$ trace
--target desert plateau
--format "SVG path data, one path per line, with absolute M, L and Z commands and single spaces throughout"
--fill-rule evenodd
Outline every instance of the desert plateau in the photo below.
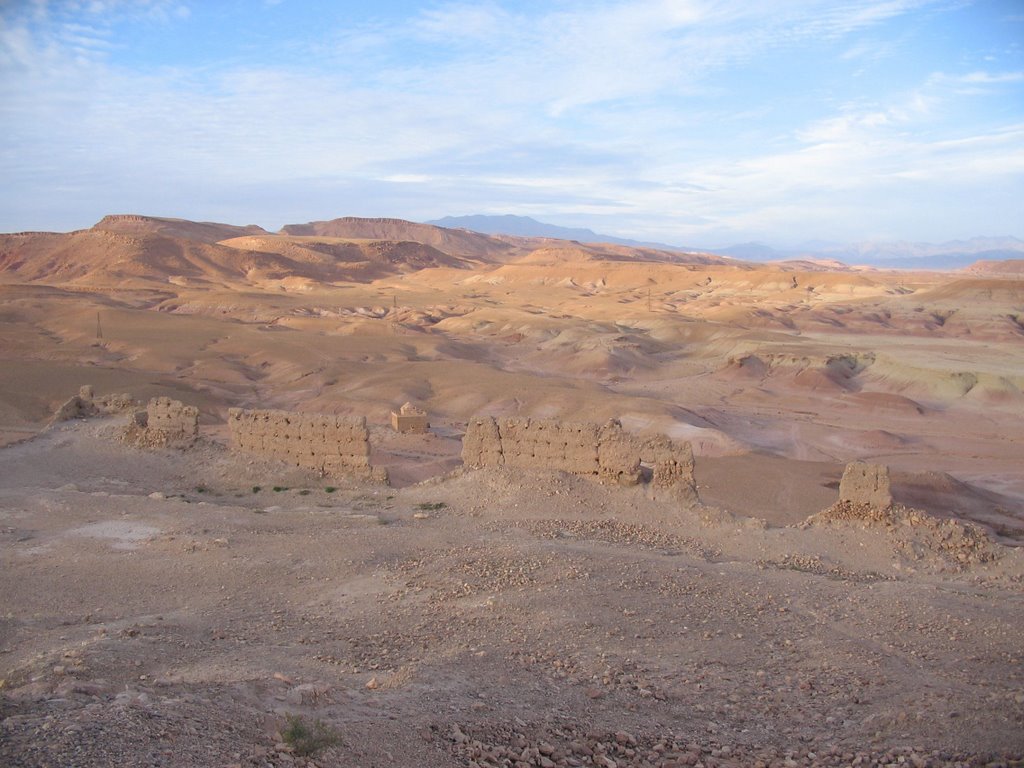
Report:
M 109 215 L 87 230 L 0 234 L 0 764 L 7 766 L 282 766 L 594 767 L 1024 766 L 1024 261 L 982 261 L 960 270 L 882 270 L 811 258 L 761 263 L 701 252 L 472 232 L 393 219 L 345 218 L 264 228 L 135 215 Z

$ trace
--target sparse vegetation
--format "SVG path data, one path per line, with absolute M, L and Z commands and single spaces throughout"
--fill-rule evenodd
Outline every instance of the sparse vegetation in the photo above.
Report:
M 303 489 L 298 491 L 299 496 L 307 496 L 311 494 L 311 491 L 308 489 Z
M 273 486 L 272 490 L 278 493 L 283 492 L 289 490 L 289 488 L 285 486 Z
M 447 507 L 446 502 L 423 502 L 416 505 L 416 509 L 424 511 L 435 511 L 443 509 Z
M 310 756 L 323 749 L 335 745 L 340 741 L 340 737 L 334 729 L 319 720 L 309 722 L 300 715 L 286 715 L 287 725 L 281 734 L 284 742 L 290 746 L 298 756 Z
M 257 485 L 253 485 L 255 486 L 252 486 L 252 493 L 254 494 L 258 494 L 262 489 L 262 487 Z
M 208 489 L 204 486 L 203 485 L 199 485 L 195 487 L 195 491 L 200 494 L 207 493 Z
M 324 489 L 326 493 L 330 494 L 334 493 L 337 489 L 333 486 L 326 486 Z

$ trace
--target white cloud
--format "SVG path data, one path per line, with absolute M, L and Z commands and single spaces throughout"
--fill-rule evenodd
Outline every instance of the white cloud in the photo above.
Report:
M 511 25 L 519 25 L 513 15 L 493 3 L 467 3 L 445 5 L 424 10 L 414 21 L 412 28 L 420 34 L 429 39 L 443 41 L 466 39 L 481 41 L 491 40 L 508 33 Z
M 68 4 L 39 3 L 34 12 L 51 20 L 43 25 L 24 14 L 0 26 L 0 70 L 0 120 L 10 149 L 0 154 L 0 174 L 40 188 L 49 182 L 122 191 L 128 209 L 146 179 L 159 179 L 169 196 L 197 189 L 293 189 L 294 180 L 334 180 L 358 202 L 360 182 L 408 207 L 380 213 L 433 216 L 453 211 L 431 206 L 588 215 L 615 213 L 631 226 L 651 228 L 626 234 L 684 239 L 757 228 L 783 230 L 806 216 L 850 218 L 901 185 L 943 182 L 969 184 L 981 176 L 1004 179 L 1020 171 L 1019 128 L 984 125 L 954 126 L 944 115 L 966 89 L 1014 88 L 1024 77 L 1017 71 L 934 75 L 915 89 L 868 100 L 823 100 L 793 128 L 764 126 L 784 109 L 755 94 L 741 108 L 717 106 L 716 94 L 734 87 L 729 79 L 765 53 L 797 51 L 817 38 L 837 39 L 836 60 L 867 60 L 885 44 L 846 39 L 920 6 L 922 2 L 795 0 L 767 6 L 735 0 L 638 0 L 599 4 L 565 1 L 527 18 L 513 3 L 440 3 L 399 23 L 357 22 L 296 45 L 306 57 L 283 64 L 254 64 L 240 58 L 224 69 L 208 62 L 140 72 L 121 67 L 110 25 L 130 18 L 171 24 L 189 6 L 167 0 L 119 0 L 82 5 L 83 14 L 63 15 Z M 437 193 L 418 201 L 412 196 L 426 186 Z
M 1019 71 L 1013 72 L 992 73 L 981 71 L 976 71 L 955 78 L 956 82 L 966 83 L 987 84 L 996 84 L 1024 82 L 1024 72 Z

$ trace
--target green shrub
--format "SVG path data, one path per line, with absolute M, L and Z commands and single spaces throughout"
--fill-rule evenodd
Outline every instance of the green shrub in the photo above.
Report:
M 416 505 L 416 508 L 425 511 L 434 511 L 446 508 L 446 503 L 442 502 L 424 502 Z
M 286 715 L 287 725 L 282 732 L 283 741 L 291 747 L 298 756 L 309 756 L 322 749 L 337 744 L 340 740 L 340 736 L 330 727 L 319 720 L 309 723 L 302 716 Z

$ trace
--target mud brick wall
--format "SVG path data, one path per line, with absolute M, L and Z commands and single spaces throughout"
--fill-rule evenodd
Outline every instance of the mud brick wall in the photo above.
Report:
M 493 417 L 473 417 L 469 422 L 463 439 L 462 458 L 465 466 L 477 469 L 491 467 L 503 466 L 504 460 L 501 438 L 497 422 Z
M 858 504 L 868 504 L 875 508 L 884 509 L 892 505 L 889 471 L 887 466 L 860 462 L 852 462 L 846 466 L 839 488 L 840 500 Z
M 229 409 L 228 423 L 234 446 L 241 451 L 286 462 L 331 476 L 352 475 L 383 479 L 382 472 L 371 467 L 369 437 L 365 418 L 269 410 Z
M 562 422 L 551 419 L 510 418 L 496 419 L 487 415 L 470 419 L 463 443 L 463 460 L 466 467 L 477 468 L 505 466 L 524 469 L 555 469 L 578 475 L 596 476 L 603 482 L 634 484 L 641 482 L 644 476 L 641 461 L 653 465 L 652 483 L 660 488 L 681 488 L 695 497 L 692 450 L 688 443 L 678 444 L 663 436 L 645 441 L 625 432 L 620 423 L 614 420 L 604 424 Z
M 95 396 L 92 385 L 82 385 L 78 394 L 72 397 L 60 406 L 51 419 L 51 423 L 95 416 L 101 414 L 111 414 L 131 410 L 137 407 L 136 401 L 127 393 Z
M 425 411 L 408 401 L 397 411 L 391 411 L 391 419 L 393 430 L 402 433 L 427 433 L 429 429 L 429 421 Z
M 694 471 L 694 459 L 690 442 L 676 443 L 666 436 L 660 435 L 644 442 L 641 448 L 641 460 L 653 466 L 652 482 L 657 486 L 662 488 L 690 486 L 695 493 Z
M 89 392 L 88 397 L 84 398 L 80 395 L 74 395 L 60 406 L 56 411 L 51 419 L 51 423 L 55 423 L 80 418 L 86 418 L 96 415 L 99 411 L 92 399 L 91 391 Z
M 199 413 L 197 408 L 167 397 L 151 398 L 146 407 L 146 437 L 148 442 L 161 442 L 170 443 L 191 442 L 197 438 Z

